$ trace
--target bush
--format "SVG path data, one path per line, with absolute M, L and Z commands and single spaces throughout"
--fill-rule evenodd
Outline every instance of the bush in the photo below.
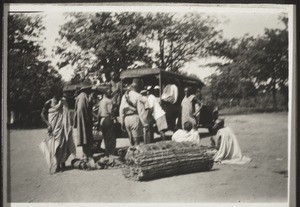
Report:
M 282 94 L 277 94 L 277 105 L 275 110 L 273 107 L 273 99 L 271 95 L 272 94 L 262 94 L 255 97 L 251 97 L 234 102 L 234 104 L 228 102 L 228 100 L 224 100 L 220 99 L 218 101 L 218 105 L 220 110 L 220 114 L 240 114 L 244 113 L 265 112 L 286 111 L 288 110 L 287 102 Z

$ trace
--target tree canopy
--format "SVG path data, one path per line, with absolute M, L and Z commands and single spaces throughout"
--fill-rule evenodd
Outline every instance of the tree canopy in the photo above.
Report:
M 56 52 L 61 58 L 59 65 L 61 67 L 68 65 L 75 67 L 75 73 L 79 74 L 83 77 L 90 71 L 97 71 L 108 74 L 112 70 L 125 70 L 131 67 L 150 67 L 154 64 L 160 68 L 176 71 L 186 63 L 196 57 L 201 57 L 209 54 L 208 47 L 210 43 L 219 33 L 214 28 L 216 21 L 212 18 L 193 13 L 187 14 L 180 18 L 170 13 L 105 13 L 75 13 L 69 14 L 69 21 L 63 25 L 60 31 L 61 43 L 57 48 Z M 158 51 L 152 50 L 158 46 Z M 69 49 L 71 48 L 76 48 L 79 50 Z
M 55 84 L 61 84 L 61 77 L 56 70 L 50 66 L 50 62 L 45 59 L 44 50 L 40 45 L 39 38 L 44 28 L 42 25 L 42 17 L 36 15 L 14 14 L 10 14 L 8 17 L 8 103 L 9 110 L 13 110 L 19 112 L 27 113 L 33 110 L 41 109 L 44 103 L 50 94 L 50 88 Z
M 198 57 L 204 57 L 210 54 L 210 45 L 216 38 L 220 37 L 220 32 L 215 29 L 217 22 L 214 18 L 203 14 L 189 13 L 180 18 L 176 17 L 176 15 L 171 13 L 157 13 L 155 14 L 148 14 L 146 19 L 147 23 L 148 37 L 152 40 L 158 42 L 159 50 L 155 53 L 155 57 L 154 61 L 159 68 L 165 69 L 177 72 L 184 64 Z
M 136 61 L 142 61 L 147 65 L 151 65 L 151 60 L 149 56 L 151 49 L 145 45 L 143 37 L 144 25 L 145 27 L 144 17 L 138 13 L 107 13 L 91 13 L 87 14 L 79 13 L 73 13 L 69 15 L 70 19 L 67 23 L 63 25 L 60 31 L 60 35 L 68 44 L 72 43 L 79 47 L 82 55 L 77 55 L 72 51 L 68 51 L 68 47 L 58 47 L 57 54 L 60 54 L 63 58 L 64 65 L 66 64 L 77 65 L 79 62 L 84 63 L 91 60 L 88 55 L 96 57 L 90 62 L 83 67 L 80 66 L 75 69 L 76 73 L 84 71 L 92 71 L 99 70 L 107 74 L 113 70 L 118 71 L 121 69 L 126 69 Z
M 213 96 L 218 97 L 244 98 L 248 96 L 255 95 L 255 91 L 262 91 L 271 92 L 273 97 L 273 108 L 276 108 L 276 96 L 277 90 L 287 93 L 285 89 L 288 83 L 288 41 L 287 18 L 281 17 L 280 21 L 286 26 L 282 29 L 266 29 L 264 34 L 255 38 L 247 35 L 240 39 L 223 40 L 222 42 L 217 42 L 211 46 L 211 50 L 214 51 L 214 55 L 221 57 L 227 60 L 227 63 L 223 64 L 217 64 L 219 75 L 213 75 L 209 78 L 213 86 L 223 85 L 223 90 L 218 90 L 218 93 Z

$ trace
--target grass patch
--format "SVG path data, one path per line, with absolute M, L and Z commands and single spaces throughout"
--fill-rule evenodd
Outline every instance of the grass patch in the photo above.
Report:
M 275 110 L 272 108 L 268 108 L 270 107 L 265 108 L 259 107 L 249 107 L 237 106 L 233 106 L 235 107 L 230 107 L 222 109 L 220 109 L 219 114 L 222 115 L 234 115 L 243 114 L 260 113 L 267 113 L 274 112 L 285 111 L 282 109 Z

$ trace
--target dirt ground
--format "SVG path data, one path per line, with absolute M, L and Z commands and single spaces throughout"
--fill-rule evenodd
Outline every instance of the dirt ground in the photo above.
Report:
M 70 169 L 61 173 L 49 175 L 46 163 L 38 146 L 46 135 L 46 129 L 30 130 L 10 130 L 9 135 L 10 175 L 8 192 L 11 202 L 126 202 L 242 202 L 287 202 L 288 164 L 288 113 L 269 113 L 267 114 L 235 115 L 225 117 L 225 124 L 233 129 L 237 136 L 244 155 L 253 159 L 248 165 L 225 165 L 215 164 L 211 171 L 174 176 L 145 182 L 139 182 L 126 179 L 123 175 L 121 169 L 83 171 Z M 205 128 L 199 136 L 205 137 L 201 140 L 203 145 L 209 145 L 209 137 L 205 136 Z M 128 139 L 117 139 L 117 147 L 129 145 Z M 81 148 L 77 148 L 79 157 L 82 153 Z

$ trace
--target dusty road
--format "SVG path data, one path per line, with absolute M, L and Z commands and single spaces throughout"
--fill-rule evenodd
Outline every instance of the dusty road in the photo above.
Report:
M 287 189 L 288 175 L 287 171 L 288 161 L 288 118 L 287 113 L 272 113 L 268 114 L 238 115 L 225 117 L 225 125 L 230 126 L 235 132 L 239 141 L 243 154 L 252 158 L 252 162 L 246 165 L 239 166 L 233 165 L 215 165 L 211 171 L 175 176 L 144 182 L 137 182 L 126 179 L 122 174 L 122 169 L 90 171 L 70 170 L 53 175 L 49 175 L 45 161 L 38 147 L 45 135 L 45 130 L 11 130 L 9 134 L 10 150 L 10 190 L 11 202 L 287 202 Z M 118 146 L 128 145 L 128 139 L 118 139 Z M 203 138 L 202 145 L 208 145 L 210 138 Z M 78 148 L 78 155 L 82 150 Z

